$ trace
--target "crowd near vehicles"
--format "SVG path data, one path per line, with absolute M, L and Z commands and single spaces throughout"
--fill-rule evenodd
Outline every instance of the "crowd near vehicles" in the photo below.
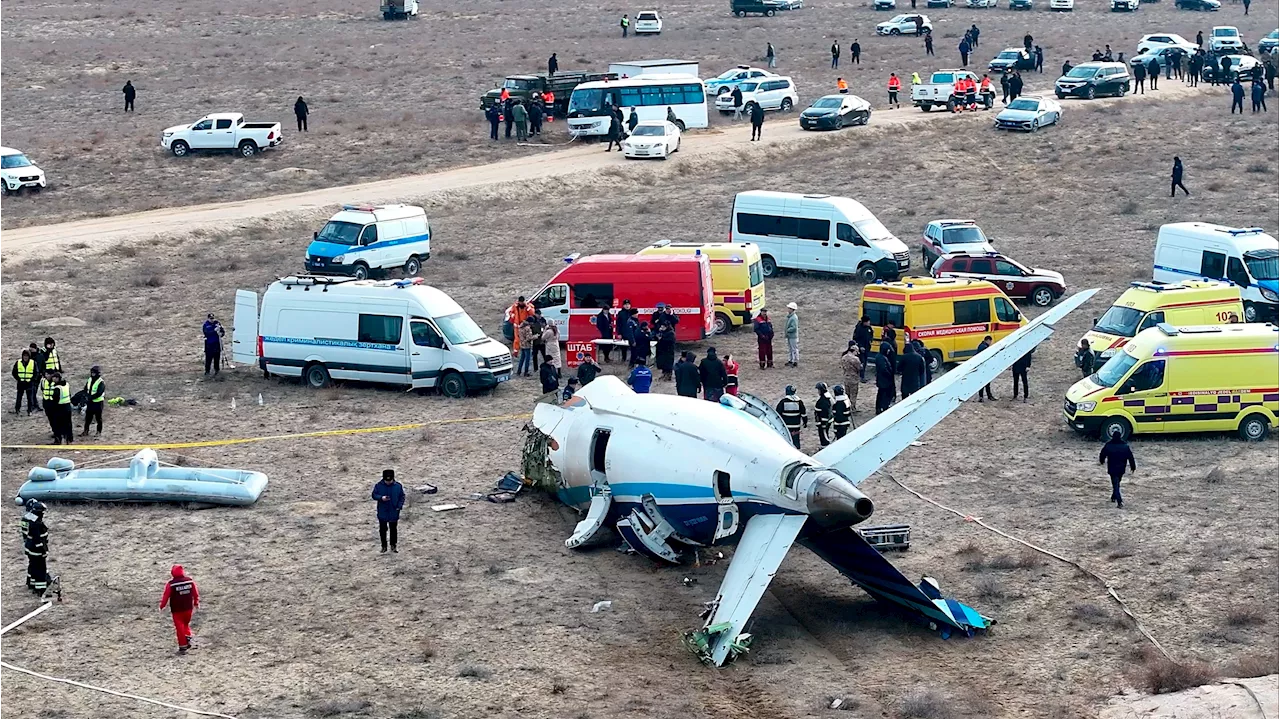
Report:
M 612 309 L 629 300 L 636 311 L 638 321 L 649 322 L 659 302 L 667 305 L 678 318 L 674 331 L 678 342 L 697 342 L 715 332 L 715 303 L 709 258 L 705 256 L 600 255 L 583 257 L 572 255 L 566 259 L 567 264 L 534 296 L 532 302 L 548 322 L 555 324 L 562 342 L 588 342 L 601 337 L 592 320 L 601 308 Z
M 875 32 L 879 35 L 895 35 L 908 34 L 913 35 L 922 34 L 927 30 L 932 30 L 932 23 L 925 14 L 901 14 L 887 21 L 877 24 Z
M 5 194 L 17 194 L 28 188 L 34 191 L 38 192 L 48 185 L 44 171 L 34 164 L 23 152 L 7 147 L 0 147 L 0 183 Z
M 1211 53 L 1222 54 L 1236 51 L 1245 52 L 1245 45 L 1243 39 L 1238 29 L 1234 26 L 1213 26 L 1209 42 L 1209 49 Z
M 615 79 L 617 75 L 609 73 L 598 73 L 559 71 L 553 75 L 539 74 L 527 74 L 507 76 L 499 87 L 487 91 L 480 97 L 480 109 L 487 110 L 491 105 L 501 102 L 503 90 L 507 92 L 509 97 L 529 103 L 536 94 L 540 98 L 549 91 L 555 99 L 549 109 L 554 116 L 565 116 L 569 103 L 570 94 L 579 84 Z
M 1035 59 L 1033 55 L 1023 48 L 1007 48 L 999 53 L 988 65 L 988 70 L 993 73 L 997 73 L 1015 70 L 1030 70 L 1035 68 Z
M 758 105 L 765 110 L 777 110 L 788 113 L 799 100 L 794 84 L 790 77 L 770 77 L 759 80 L 740 83 L 738 87 L 741 92 L 742 106 L 745 112 L 749 113 L 754 105 Z M 723 115 L 734 113 L 734 100 L 731 92 L 719 95 L 715 100 L 716 109 Z
M 949 111 L 953 111 L 955 107 L 955 101 L 952 96 L 955 83 L 959 78 L 966 77 L 977 83 L 981 82 L 979 76 L 971 71 L 960 69 L 947 69 L 934 72 L 926 83 L 916 84 L 911 87 L 911 99 L 913 104 L 927 113 L 935 107 L 945 107 Z M 993 101 L 993 93 L 979 99 L 989 110 Z
M 625 79 L 649 75 L 683 75 L 700 76 L 699 64 L 694 61 L 667 58 L 665 59 L 638 60 L 610 63 L 608 69 L 610 76 Z
M 871 104 L 860 96 L 845 94 L 835 94 L 821 97 L 800 114 L 799 120 L 801 128 L 806 130 L 837 129 L 853 125 L 864 125 L 868 123 L 871 113 Z
M 1074 0 L 1049 0 L 1049 9 L 1052 11 L 1065 11 L 1069 12 L 1074 10 Z
M 1096 359 L 1104 361 L 1118 353 L 1125 343 L 1143 330 L 1161 323 L 1180 325 L 1222 324 L 1240 322 L 1245 314 L 1239 288 L 1225 282 L 1191 280 L 1170 284 L 1134 282 L 1100 318 L 1095 319 L 1093 328 L 1084 335 Z
M 930 272 L 933 277 L 954 277 L 989 281 L 1010 298 L 1028 300 L 1038 307 L 1046 307 L 1065 293 L 1065 281 L 1060 273 L 1050 270 L 1028 267 L 998 252 L 961 251 L 944 255 L 931 264 Z
M 1111 0 L 1110 5 L 1111 12 L 1136 12 L 1140 7 L 1140 0 Z
M 783 269 L 807 270 L 852 275 L 864 282 L 896 278 L 907 270 L 910 264 L 909 249 L 861 204 L 849 198 L 817 194 L 806 194 L 756 190 L 737 193 L 732 211 L 730 239 L 734 242 L 752 242 L 760 248 L 764 276 L 773 278 Z
M 994 248 L 979 226 L 971 219 L 941 219 L 929 222 L 923 231 L 921 253 L 923 266 L 929 268 L 940 255 L 957 252 L 996 252 Z
M 1086 62 L 1074 67 L 1055 82 L 1054 93 L 1060 100 L 1070 96 L 1093 100 L 1098 95 L 1124 96 L 1131 90 L 1131 79 L 1124 64 L 1117 62 Z
M 1263 55 L 1274 52 L 1280 47 L 1280 28 L 1272 31 L 1258 41 L 1257 46 L 1259 54 Z
M 1153 268 L 1153 279 L 1158 282 L 1176 282 L 1189 278 L 1230 281 L 1237 287 L 1243 302 L 1243 316 L 1245 323 L 1276 319 L 1280 286 L 1280 242 L 1258 228 L 1235 228 L 1203 222 L 1170 223 L 1161 227 L 1157 237 Z
M 1027 322 L 1010 299 L 991 283 L 983 280 L 952 278 L 908 277 L 896 282 L 878 282 L 864 288 L 857 317 L 869 317 L 877 344 L 883 339 L 885 326 L 891 322 L 897 330 L 896 349 L 900 354 L 907 334 L 924 342 L 927 352 L 926 359 L 931 370 L 939 371 L 945 363 L 961 362 L 973 356 L 985 336 L 997 342 Z
M 418 275 L 422 265 L 430 256 L 430 226 L 423 207 L 403 205 L 344 205 L 314 237 L 307 250 L 305 266 L 308 273 L 349 275 L 362 280 L 379 271 L 401 268 L 408 277 Z
M 610 123 L 609 115 L 612 108 L 622 108 L 625 121 L 634 107 L 640 121 L 667 119 L 667 109 L 671 109 L 677 117 L 675 124 L 683 131 L 693 128 L 706 128 L 708 124 L 707 103 L 702 81 L 695 76 L 664 74 L 597 82 L 585 82 L 575 88 L 570 97 L 567 116 L 570 134 L 576 137 L 604 136 L 608 134 Z
M 621 142 L 624 157 L 629 159 L 648 158 L 657 158 L 666 159 L 680 148 L 681 129 L 673 123 L 665 120 L 650 120 L 640 122 L 627 138 Z
M 183 157 L 194 151 L 234 151 L 244 157 L 251 157 L 261 151 L 277 147 L 284 141 L 279 122 L 247 122 L 241 113 L 214 113 L 206 116 L 189 125 L 181 125 L 168 128 L 162 132 L 161 145 L 175 156 Z
M 385 20 L 401 20 L 418 16 L 419 8 L 418 0 L 383 0 L 380 4 L 380 11 Z
M 1209 82 L 1232 82 L 1238 77 L 1247 77 L 1257 67 L 1262 64 L 1255 58 L 1248 55 L 1226 55 L 1224 56 L 1212 56 L 1214 61 L 1206 64 L 1202 72 L 1202 80 Z M 1220 65 L 1222 57 L 1226 57 L 1228 61 L 1228 68 L 1224 71 Z
M 774 73 L 766 70 L 745 65 L 739 65 L 734 68 L 726 71 L 716 77 L 704 82 L 705 89 L 709 94 L 718 95 L 731 92 L 734 88 L 745 82 L 758 82 L 766 78 L 779 77 Z
M 787 0 L 730 0 L 732 13 L 739 18 L 751 14 L 758 14 L 771 17 L 784 10 L 791 9 Z
M 1157 49 L 1172 47 L 1180 48 L 1189 54 L 1195 52 L 1197 45 L 1177 34 L 1169 33 L 1145 34 L 1140 40 L 1137 46 L 1137 53 L 1141 54 L 1150 52 Z
M 1175 7 L 1181 9 L 1210 12 L 1217 11 L 1221 8 L 1221 4 L 1220 0 L 1175 0 Z
M 661 34 L 663 23 L 661 16 L 655 11 L 641 11 L 636 13 L 632 27 L 632 32 L 637 35 L 646 34 L 650 34 L 657 35 Z
M 1172 46 L 1162 46 L 1152 48 L 1129 59 L 1130 66 L 1136 68 L 1140 65 L 1145 69 L 1149 67 L 1150 63 L 1154 58 L 1162 69 L 1171 62 L 1176 62 L 1176 58 L 1186 53 L 1180 47 Z
M 1033 132 L 1045 126 L 1059 123 L 1061 116 L 1061 107 L 1059 103 L 1049 98 L 1034 96 L 1020 96 L 1011 102 L 995 117 L 994 124 L 999 129 L 1028 131 Z
M 510 379 L 513 364 L 508 348 L 485 333 L 454 300 L 440 290 L 427 286 L 422 278 L 378 281 L 303 275 L 279 279 L 266 288 L 259 311 L 257 292 L 237 290 L 232 345 L 234 361 L 256 365 L 268 376 L 298 377 L 314 389 L 326 387 L 335 379 L 426 388 L 438 388 L 443 395 L 457 399 L 470 392 L 492 388 Z
M 1186 325 L 1160 323 L 1137 334 L 1093 374 L 1070 387 L 1064 400 L 1064 419 L 1075 431 L 1093 436 L 1118 434 L 1125 439 L 1132 434 L 1236 431 L 1244 440 L 1264 440 L 1280 413 L 1280 396 L 1276 378 L 1280 371 L 1280 332 L 1274 324 Z
M 720 334 L 750 323 L 766 305 L 764 279 L 759 247 L 751 243 L 675 243 L 663 240 L 639 251 L 637 255 L 659 255 L 706 256 L 710 264 L 714 301 L 714 334 Z

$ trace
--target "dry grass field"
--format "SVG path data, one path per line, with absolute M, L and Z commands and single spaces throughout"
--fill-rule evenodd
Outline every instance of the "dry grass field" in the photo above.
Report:
M 802 548 L 792 552 L 755 615 L 756 649 L 735 667 L 701 668 L 677 641 L 718 586 L 726 563 L 663 569 L 608 549 L 574 554 L 562 546 L 576 519 L 548 498 L 527 496 L 508 506 L 467 500 L 519 464 L 520 421 L 432 426 L 424 430 L 184 450 L 180 461 L 265 470 L 272 486 L 253 508 L 195 511 L 165 506 L 52 506 L 52 568 L 62 576 L 67 602 L 5 638 L 5 660 L 34 669 L 247 718 L 322 717 L 827 717 L 833 698 L 843 698 L 851 716 L 892 718 L 1085 717 L 1123 687 L 1147 687 L 1151 648 L 1100 587 L 1078 573 L 924 504 L 881 476 L 863 486 L 878 504 L 876 522 L 910 522 L 916 543 L 895 561 L 911 577 L 929 573 L 950 593 L 1000 621 L 988 637 L 944 641 L 891 615 Z M 1198 219 L 1276 229 L 1277 132 L 1273 116 L 1230 116 L 1216 95 L 1182 103 L 1154 101 L 1093 108 L 1070 102 L 1063 126 L 1031 136 L 997 135 L 982 118 L 855 130 L 798 146 L 616 169 L 543 183 L 466 190 L 424 198 L 438 243 L 424 273 L 493 332 L 513 295 L 536 291 L 569 252 L 631 251 L 654 239 L 719 240 L 734 192 L 763 186 L 854 196 L 910 244 L 933 217 L 972 216 L 1016 259 L 1064 272 L 1072 289 L 1101 286 L 1100 296 L 1070 318 L 1035 357 L 1032 401 L 1010 403 L 1007 379 L 996 382 L 997 403 L 967 404 L 886 469 L 907 486 L 1083 563 L 1106 578 L 1177 659 L 1235 676 L 1275 673 L 1277 650 L 1277 443 L 1246 444 L 1231 436 L 1140 438 L 1123 512 L 1107 502 L 1108 481 L 1096 464 L 1098 443 L 1072 435 L 1061 420 L 1061 395 L 1077 375 L 1069 360 L 1075 341 L 1130 281 L 1148 278 L 1156 230 L 1164 222 Z M 263 288 L 273 277 L 297 271 L 314 216 L 99 249 L 79 246 L 45 259 L 2 264 L 5 356 L 47 332 L 30 323 L 52 317 L 80 317 L 87 326 L 53 332 L 75 377 L 99 362 L 111 394 L 137 398 L 139 407 L 107 410 L 107 442 L 155 442 L 250 436 L 527 412 L 539 394 L 531 379 L 461 402 L 355 385 L 317 392 L 240 367 L 214 382 L 201 378 L 199 323 L 208 310 L 229 319 L 236 288 Z M 837 357 L 851 331 L 861 285 L 827 277 L 790 274 L 768 284 L 770 305 L 798 302 L 802 317 L 802 367 L 763 372 L 743 361 L 743 387 L 773 399 L 788 382 L 809 396 L 814 382 L 838 380 Z M 5 709 L 30 717 L 173 716 L 157 708 L 7 674 Z M 202 587 L 198 652 L 174 657 L 172 628 L 154 605 L 172 562 L 182 562 Z M 396 467 L 407 488 L 429 481 L 442 487 L 430 500 L 413 495 L 401 524 L 401 554 L 379 557 L 370 487 L 383 467 Z M 5 620 L 34 605 L 22 588 L 21 552 L 15 531 L 2 533 Z M 90 453 L 11 450 L 0 457 L 0 496 L 12 497 L 27 469 L 55 454 L 91 461 Z M 5 443 L 42 442 L 48 437 L 43 420 L 3 415 Z M 1168 165 L 1174 153 L 1186 159 L 1190 198 L 1167 198 Z M 364 17 L 347 21 L 371 32 L 432 31 L 434 20 L 394 27 Z M 755 342 L 742 331 L 716 340 L 717 347 L 750 358 Z M 428 503 L 465 503 L 461 512 L 433 513 Z M 705 21 L 704 35 L 730 27 L 728 18 Z M 591 605 L 606 598 L 613 609 L 593 615 Z
M 1109 13 L 1103 0 L 1082 0 L 1071 14 L 1051 14 L 1044 0 L 1031 12 L 959 8 L 926 10 L 934 22 L 937 57 L 926 59 L 921 41 L 909 37 L 877 38 L 873 26 L 894 13 L 872 11 L 866 3 L 817 0 L 811 7 L 773 17 L 734 18 L 724 0 L 688 0 L 658 5 L 666 20 L 662 36 L 622 39 L 617 28 L 619 15 L 643 9 L 632 5 L 524 0 L 479 0 L 462 6 L 427 2 L 416 22 L 381 21 L 375 0 L 261 3 L 245 0 L 175 6 L 155 0 L 76 3 L 18 0 L 5 4 L 3 93 L 5 144 L 26 151 L 49 175 L 51 187 L 39 197 L 5 198 L 3 224 L 10 227 L 169 206 L 253 197 L 407 175 L 515 156 L 537 162 L 549 149 L 490 143 L 476 98 L 507 74 L 543 70 L 550 52 L 558 52 L 562 68 L 604 70 L 610 61 L 666 57 L 696 59 L 708 78 L 737 63 L 762 62 L 767 41 L 776 44 L 780 71 L 794 76 L 803 103 L 834 90 L 837 74 L 879 107 L 890 70 L 903 76 L 956 65 L 958 40 L 971 22 L 980 25 L 981 44 L 970 61 L 981 65 L 1031 32 L 1046 53 L 1046 74 L 1029 78 L 1027 92 L 1047 89 L 1066 58 L 1078 63 L 1106 43 L 1130 55 L 1142 33 L 1167 30 L 1191 38 L 1218 22 L 1238 25 L 1251 45 L 1276 26 L 1276 1 L 1259 0 L 1246 18 L 1236 0 L 1216 15 L 1175 10 L 1170 0 L 1146 5 L 1130 16 Z M 160 130 L 218 111 L 243 111 L 250 119 L 279 120 L 285 127 L 286 145 L 248 162 L 232 156 L 171 157 L 159 147 Z M 855 37 L 864 46 L 863 64 L 831 71 L 828 47 L 837 40 L 846 56 Z M 301 94 L 312 106 L 311 133 L 294 133 L 291 104 Z M 138 87 L 137 114 L 124 115 L 120 88 L 128 78 Z M 546 143 L 561 142 L 563 125 L 551 125 Z

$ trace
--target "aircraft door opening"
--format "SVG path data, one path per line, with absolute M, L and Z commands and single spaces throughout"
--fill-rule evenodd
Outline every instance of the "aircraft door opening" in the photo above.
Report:
M 606 460 L 608 443 L 611 433 L 609 429 L 597 429 L 592 436 L 590 466 L 593 483 L 600 484 L 607 483 Z
M 733 499 L 731 488 L 731 478 L 728 472 L 718 470 L 713 473 L 713 490 L 717 504 L 717 522 L 713 540 L 717 540 L 737 534 L 739 515 L 738 509 Z

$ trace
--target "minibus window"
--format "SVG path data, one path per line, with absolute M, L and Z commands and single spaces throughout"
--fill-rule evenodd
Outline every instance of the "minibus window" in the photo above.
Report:
M 954 324 L 960 325 L 971 324 L 985 324 L 991 321 L 990 299 L 984 298 L 976 300 L 963 300 L 954 302 Z
M 1221 253 L 1206 251 L 1202 253 L 1201 272 L 1202 277 L 1209 279 L 1222 279 L 1224 275 L 1225 263 L 1225 255 Z
M 852 226 L 844 223 L 837 223 L 837 240 L 840 241 L 855 242 L 855 234 Z
M 1228 259 L 1227 270 L 1227 278 L 1234 283 L 1242 287 L 1246 287 L 1250 286 L 1250 279 L 1248 274 L 1245 270 L 1243 263 L 1237 257 L 1232 257 Z
M 378 241 L 378 233 L 376 225 L 371 224 L 365 227 L 360 236 L 360 245 L 364 246 L 372 244 Z
M 1136 359 L 1123 352 L 1115 355 L 1104 364 L 1090 379 L 1094 382 L 1104 387 L 1113 387 L 1137 363 Z
M 603 307 L 611 307 L 613 299 L 613 285 L 602 283 L 583 283 L 573 286 L 573 305 L 577 308 L 584 308 L 595 309 Z
M 797 222 L 796 218 L 771 215 L 765 215 L 745 213 L 738 213 L 737 218 L 738 232 L 745 234 L 768 236 L 797 237 Z
M 360 314 L 358 318 L 358 341 L 365 343 L 387 344 L 398 345 L 401 341 L 403 317 L 365 314 Z
M 891 322 L 897 327 L 904 327 L 904 305 L 875 302 L 863 302 L 863 314 L 869 317 L 873 326 L 882 327 Z
M 1121 395 L 1150 390 L 1160 387 L 1163 383 L 1165 366 L 1165 360 L 1156 360 L 1143 363 L 1125 382 L 1123 387 L 1116 394 Z
M 444 343 L 443 339 L 427 322 L 411 322 L 411 329 L 412 338 L 415 345 L 419 346 L 435 348 L 444 348 Z
M 1013 305 L 1003 297 L 997 297 L 995 300 L 997 318 L 1002 322 L 1018 322 L 1021 316 Z
M 830 221 L 813 219 L 800 218 L 796 220 L 797 224 L 797 236 L 801 239 L 812 240 L 826 242 L 830 236 Z

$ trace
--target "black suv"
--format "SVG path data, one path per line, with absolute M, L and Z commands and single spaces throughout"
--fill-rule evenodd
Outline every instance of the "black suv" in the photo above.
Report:
M 1061 99 L 1070 96 L 1092 99 L 1099 95 L 1123 96 L 1129 92 L 1131 87 L 1131 79 L 1127 69 L 1123 63 L 1115 62 L 1087 62 L 1074 67 L 1055 82 L 1054 90 L 1057 97 Z

